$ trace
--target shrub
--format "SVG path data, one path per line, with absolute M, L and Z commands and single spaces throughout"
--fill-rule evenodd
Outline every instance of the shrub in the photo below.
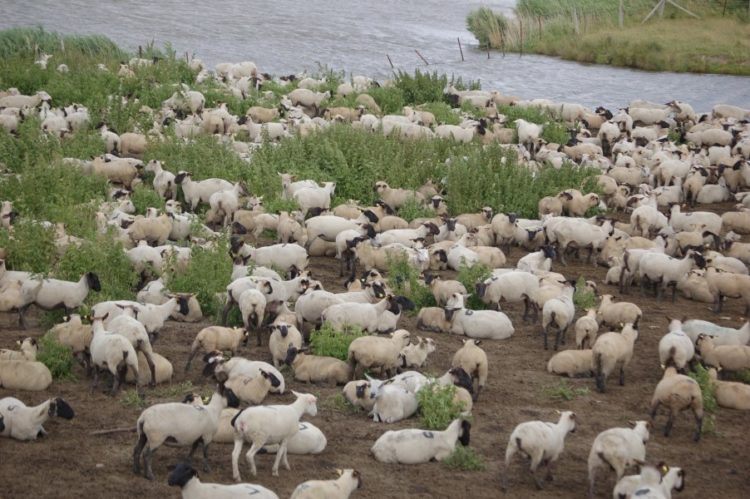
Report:
M 0 229 L 0 247 L 7 248 L 8 257 L 6 262 L 8 269 L 28 271 L 36 273 L 47 273 L 53 264 L 55 257 L 55 247 L 53 237 L 53 230 L 45 228 L 39 224 L 23 220 L 14 224 L 13 229 L 13 238 L 10 237 L 10 232 L 4 229 Z
M 334 357 L 343 360 L 347 360 L 349 346 L 354 339 L 365 335 L 360 328 L 347 326 L 343 331 L 336 330 L 328 323 L 324 323 L 320 329 L 312 333 L 310 339 L 311 351 L 314 355 Z
M 498 48 L 504 46 L 504 41 L 505 33 L 508 28 L 508 19 L 501 13 L 497 13 L 486 7 L 481 7 L 478 9 L 470 12 L 467 16 L 467 29 L 477 38 L 481 49 Z
M 144 215 L 147 208 L 152 207 L 160 208 L 164 205 L 164 201 L 155 190 L 152 189 L 143 185 L 137 185 L 134 189 L 131 195 L 131 199 L 136 209 L 137 214 Z
M 50 371 L 54 380 L 72 379 L 76 379 L 72 371 L 73 365 L 73 356 L 69 348 L 60 344 L 53 336 L 48 334 L 39 339 L 39 347 L 37 355 L 37 360 L 45 365 Z
M 595 291 L 586 289 L 586 281 L 584 277 L 580 276 L 577 281 L 575 287 L 575 291 L 573 299 L 576 308 L 580 310 L 585 310 L 596 307 L 597 301 Z
M 391 287 L 395 294 L 405 296 L 414 302 L 417 311 L 421 308 L 427 306 L 435 306 L 435 301 L 430 288 L 420 281 L 420 274 L 418 270 L 410 264 L 406 257 L 394 259 L 387 259 L 387 267 L 388 285 Z
M 444 102 L 440 101 L 441 102 L 428 102 L 417 107 L 421 110 L 433 113 L 438 124 L 447 124 L 458 125 L 461 121 L 460 115 L 453 111 L 451 107 Z
M 491 276 L 493 270 L 483 264 L 477 264 L 471 267 L 465 265 L 461 265 L 458 273 L 456 279 L 463 284 L 467 291 L 471 294 L 465 304 L 466 308 L 475 310 L 480 309 L 485 309 L 486 306 L 473 291 L 477 283 L 486 279 Z
M 442 462 L 443 464 L 452 469 L 456 469 L 464 471 L 481 471 L 485 469 L 485 466 L 482 459 L 472 447 L 464 446 L 457 444 L 452 454 Z
M 705 411 L 702 428 L 703 432 L 711 434 L 716 433 L 716 425 L 714 413 L 718 406 L 715 395 L 715 387 L 711 382 L 707 369 L 700 364 L 697 364 L 694 371 L 690 372 L 689 376 L 695 380 L 699 385 L 701 390 L 703 402 L 703 407 Z
M 418 218 L 431 218 L 435 216 L 435 212 L 428 207 L 424 206 L 418 201 L 410 197 L 399 209 L 398 215 L 408 222 L 410 222 Z
M 460 417 L 464 409 L 462 402 L 456 402 L 454 398 L 456 391 L 456 387 L 452 385 L 444 386 L 439 385 L 435 382 L 427 385 L 417 392 L 417 398 L 419 406 L 420 422 L 420 427 L 425 429 L 441 431 L 445 430 L 452 421 Z

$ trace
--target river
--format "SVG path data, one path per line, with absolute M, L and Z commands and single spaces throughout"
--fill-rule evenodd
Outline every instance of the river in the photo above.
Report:
M 189 50 L 211 67 L 220 61 L 253 60 L 264 73 L 284 74 L 306 70 L 313 72 L 322 64 L 334 69 L 381 78 L 391 75 L 389 56 L 397 69 L 411 72 L 416 68 L 434 70 L 481 81 L 482 87 L 525 98 L 547 98 L 618 109 L 636 98 L 662 102 L 677 99 L 689 102 L 699 111 L 708 111 L 715 103 L 728 103 L 750 108 L 750 77 L 696 74 L 656 73 L 570 62 L 544 56 L 491 53 L 490 58 L 476 48 L 476 41 L 465 27 L 466 14 L 482 4 L 511 14 L 514 0 L 305 0 L 225 0 L 221 1 L 175 0 L 0 0 L 0 28 L 41 25 L 46 29 L 67 33 L 104 34 L 131 51 L 153 39 L 159 46 L 169 41 L 179 54 Z M 465 61 L 461 61 L 457 38 L 462 39 Z M 430 63 L 426 66 L 415 49 Z

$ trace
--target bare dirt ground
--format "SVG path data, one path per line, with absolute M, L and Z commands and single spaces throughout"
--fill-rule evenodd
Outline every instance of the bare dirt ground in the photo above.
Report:
M 272 455 L 258 455 L 259 476 L 253 479 L 246 464 L 240 463 L 244 479 L 271 488 L 281 497 L 288 497 L 296 485 L 308 479 L 333 479 L 335 468 L 357 468 L 363 473 L 363 488 L 352 496 L 360 498 L 474 498 L 501 497 L 500 482 L 504 452 L 510 432 L 520 422 L 537 419 L 556 421 L 555 410 L 575 410 L 580 422 L 578 431 L 568 437 L 564 453 L 556 467 L 555 480 L 537 492 L 525 466 L 519 460 L 511 468 L 509 498 L 584 498 L 587 490 L 587 456 L 595 435 L 609 427 L 626 426 L 629 420 L 646 419 L 652 392 L 661 375 L 657 351 L 658 340 L 666 331 L 666 316 L 700 318 L 736 326 L 741 323 L 742 307 L 735 301 L 729 301 L 720 317 L 711 312 L 708 305 L 679 298 L 675 304 L 641 296 L 635 287 L 627 296 L 644 310 L 640 338 L 623 388 L 611 379 L 606 394 L 598 394 L 590 377 L 566 381 L 572 388 L 589 388 L 589 392 L 570 401 L 558 400 L 548 393 L 563 380 L 546 372 L 546 363 L 553 351 L 543 351 L 539 325 L 523 324 L 519 306 L 505 307 L 517 329 L 511 340 L 483 343 L 490 360 L 490 379 L 473 410 L 472 444 L 487 466 L 482 472 L 457 472 L 438 462 L 415 466 L 379 464 L 370 456 L 369 447 L 386 430 L 419 426 L 415 418 L 392 425 L 371 422 L 363 412 L 356 413 L 332 403 L 340 388 L 303 385 L 286 376 L 289 388 L 319 395 L 319 414 L 311 420 L 327 435 L 328 447 L 317 456 L 290 456 L 291 472 L 282 468 L 278 478 L 271 476 Z M 4 499 L 32 497 L 179 497 L 179 491 L 167 486 L 168 466 L 177 462 L 188 450 L 163 447 L 156 452 L 154 462 L 155 481 L 149 481 L 131 472 L 131 457 L 136 438 L 131 432 L 92 437 L 94 430 L 133 426 L 141 410 L 102 392 L 89 393 L 89 382 L 77 366 L 78 382 L 55 382 L 46 393 L 0 391 L 0 397 L 17 396 L 31 406 L 55 395 L 65 398 L 77 412 L 72 421 L 52 420 L 45 425 L 50 435 L 33 443 L 0 439 L 0 496 Z M 671 438 L 662 437 L 663 416 L 657 420 L 658 426 L 646 448 L 648 461 L 664 461 L 687 469 L 686 489 L 677 498 L 735 498 L 750 497 L 750 438 L 747 431 L 748 413 L 719 408 L 716 414 L 716 433 L 707 435 L 697 444 L 692 441 L 693 419 L 687 412 L 677 418 Z M 198 389 L 210 393 L 212 384 L 200 375 L 200 362 L 185 376 L 183 370 L 193 337 L 209 322 L 194 324 L 168 323 L 154 349 L 172 361 L 176 370 L 172 388 L 147 389 L 146 404 L 180 399 L 186 388 L 179 383 L 190 381 Z M 445 372 L 461 342 L 461 337 L 419 332 L 436 340 L 439 348 L 430 359 L 427 371 L 434 374 Z M 231 445 L 213 444 L 209 452 L 213 473 L 201 475 L 204 481 L 231 483 Z M 614 287 L 601 284 L 606 269 L 570 262 L 568 267 L 553 267 L 572 279 L 582 275 L 599 283 L 600 292 L 620 295 Z M 329 290 L 342 290 L 335 259 L 313 258 L 311 269 Z M 10 348 L 17 339 L 45 332 L 38 327 L 22 332 L 15 327 L 15 317 L 0 316 L 0 347 Z M 596 496 L 610 498 L 615 474 L 601 473 Z M 252 346 L 240 351 L 243 356 L 271 361 L 266 347 Z M 415 317 L 403 317 L 399 325 L 417 334 Z M 292 394 L 270 396 L 265 403 L 291 403 Z M 508 263 L 512 263 L 523 254 L 514 248 Z

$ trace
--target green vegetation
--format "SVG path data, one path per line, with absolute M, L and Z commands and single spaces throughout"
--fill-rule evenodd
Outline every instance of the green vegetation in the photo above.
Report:
M 312 333 L 310 339 L 311 353 L 315 355 L 335 357 L 341 360 L 347 360 L 349 346 L 353 340 L 364 335 L 361 329 L 356 327 L 346 327 L 343 331 L 336 330 L 328 323 L 324 323 L 320 329 Z
M 462 264 L 455 279 L 462 283 L 470 295 L 465 302 L 465 307 L 472 310 L 485 309 L 486 305 L 481 300 L 474 292 L 476 284 L 490 277 L 492 273 L 492 269 L 484 264 L 477 264 L 471 267 Z
M 702 429 L 704 433 L 711 434 L 716 433 L 716 423 L 714 413 L 718 406 L 715 395 L 715 388 L 710 379 L 707 369 L 700 364 L 697 364 L 694 371 L 689 372 L 689 376 L 699 383 L 702 395 L 704 412 L 703 424 Z
M 416 306 L 415 313 L 423 307 L 430 306 L 435 306 L 435 300 L 430 288 L 421 281 L 419 271 L 409 263 L 407 257 L 387 261 L 387 268 L 388 284 L 396 295 L 407 296 Z
M 540 53 L 588 63 L 606 64 L 657 71 L 700 72 L 750 75 L 750 29 L 748 4 L 742 0 L 681 0 L 679 4 L 701 17 L 697 19 L 667 3 L 662 18 L 657 14 L 646 23 L 642 22 L 656 4 L 655 0 L 630 0 L 624 3 L 622 28 L 619 19 L 619 2 L 611 0 L 519 0 L 516 7 L 516 18 L 509 19 L 484 7 L 467 15 L 467 26 L 484 48 L 502 49 L 503 51 Z
M 576 309 L 581 310 L 586 310 L 592 308 L 596 308 L 597 302 L 596 293 L 592 290 L 586 288 L 586 281 L 584 277 L 580 276 L 577 281 L 575 287 L 575 291 L 573 299 Z
M 472 447 L 465 447 L 459 444 L 456 445 L 453 453 L 442 462 L 449 468 L 465 471 L 483 471 L 485 467 L 483 460 Z
M 321 401 L 320 405 L 321 409 L 329 409 L 350 414 L 356 413 L 360 411 L 360 408 L 354 406 L 346 399 L 342 393 L 338 393 Z
M 43 363 L 50 371 L 54 380 L 75 379 L 75 376 L 72 371 L 74 361 L 73 356 L 69 348 L 60 344 L 52 335 L 44 335 L 39 341 L 37 357 L 37 361 Z
M 417 398 L 419 406 L 420 428 L 441 431 L 445 430 L 452 421 L 460 417 L 464 409 L 464 403 L 453 400 L 457 389 L 454 385 L 442 386 L 435 383 L 431 383 L 417 392 Z
M 147 405 L 146 400 L 138 393 L 137 389 L 133 388 L 133 389 L 124 390 L 120 398 L 120 402 L 126 407 L 134 409 L 144 409 Z
M 544 390 L 545 395 L 556 400 L 563 401 L 570 401 L 582 396 L 588 395 L 591 391 L 586 387 L 574 387 L 569 385 L 567 381 L 563 380 L 555 385 L 546 387 Z

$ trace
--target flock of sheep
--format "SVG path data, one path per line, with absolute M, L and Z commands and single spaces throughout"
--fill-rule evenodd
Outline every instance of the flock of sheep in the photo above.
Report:
M 576 348 L 557 352 L 548 360 L 547 371 L 565 376 L 594 375 L 596 388 L 604 393 L 609 375 L 618 375 L 621 386 L 636 349 L 642 311 L 634 304 L 605 295 L 596 309 L 576 310 L 573 283 L 551 267 L 587 250 L 587 259 L 609 267 L 605 283 L 617 285 L 624 296 L 636 282 L 659 299 L 668 288 L 694 300 L 712 303 L 718 312 L 725 298 L 739 299 L 750 309 L 750 244 L 740 242 L 740 234 L 750 233 L 750 162 L 750 111 L 723 105 L 701 115 L 681 101 L 662 105 L 639 101 L 617 112 L 543 100 L 524 101 L 495 92 L 445 90 L 454 105 L 468 102 L 484 110 L 481 121 L 466 115 L 461 126 L 439 124 L 430 112 L 405 107 L 403 115 L 384 115 L 367 91 L 376 82 L 360 76 L 338 86 L 338 95 L 359 94 L 356 108 L 325 108 L 330 95 L 316 91 L 324 82 L 308 78 L 296 81 L 279 109 L 252 107 L 245 116 L 233 116 L 224 105 L 209 109 L 201 92 L 181 87 L 153 113 L 153 130 L 119 134 L 101 125 L 104 154 L 91 160 L 66 157 L 65 164 L 86 174 L 105 176 L 113 185 L 110 200 L 95 214 L 101 236 L 120 240 L 134 269 L 144 276 L 190 265 L 191 247 L 177 242 L 213 248 L 218 237 L 231 231 L 232 279 L 222 294 L 224 325 L 208 325 L 195 336 L 185 370 L 203 353 L 204 373 L 216 378 L 216 390 L 208 402 L 193 394 L 182 401 L 151 405 L 137 419 L 133 471 L 153 480 L 153 453 L 164 443 L 202 450 L 204 470 L 209 470 L 208 446 L 213 442 L 233 442 L 232 474 L 240 482 L 239 459 L 245 442 L 252 444 L 245 458 L 256 476 L 255 456 L 262 448 L 276 453 L 272 474 L 289 467 L 288 454 L 323 452 L 327 442 L 320 429 L 300 418 L 318 414 L 316 396 L 298 392 L 290 405 L 262 405 L 267 395 L 287 390 L 280 366 L 286 363 L 297 381 L 341 384 L 347 401 L 387 424 L 411 417 L 418 411 L 417 392 L 450 385 L 465 412 L 442 432 L 413 429 L 386 432 L 372 445 L 372 455 L 381 462 L 411 464 L 446 459 L 459 444 L 470 445 L 469 415 L 487 381 L 489 365 L 481 341 L 505 341 L 514 335 L 514 324 L 500 308 L 524 302 L 524 320 L 540 324 L 544 350 L 565 344 L 568 330 L 574 330 Z M 194 179 L 188 171 L 171 172 L 159 161 L 141 162 L 144 153 L 168 125 L 185 141 L 202 134 L 214 135 L 244 158 L 251 158 L 256 143 L 314 133 L 336 122 L 400 137 L 490 142 L 499 140 L 532 170 L 547 162 L 558 167 L 565 161 L 601 169 L 598 194 L 569 189 L 539 201 L 539 219 L 524 219 L 486 207 L 476 213 L 450 215 L 439 185 L 428 181 L 416 191 L 376 182 L 380 202 L 369 207 L 353 202 L 331 207 L 337 179 L 322 184 L 281 173 L 282 197 L 297 202 L 299 212 L 267 213 L 250 186 L 227 179 Z M 143 284 L 136 301 L 103 301 L 92 306 L 90 321 L 74 313 L 101 286 L 97 275 L 88 272 L 77 282 L 40 278 L 24 270 L 5 268 L 6 249 L 0 249 L 0 312 L 18 312 L 22 327 L 29 307 L 66 309 L 67 318 L 50 332 L 72 351 L 92 376 L 92 389 L 107 371 L 112 377 L 112 394 L 129 381 L 139 389 L 172 380 L 173 364 L 154 350 L 154 342 L 167 319 L 198 322 L 203 315 L 195 295 L 170 293 L 166 274 Z M 750 387 L 716 375 L 750 368 L 750 323 L 733 330 L 704 321 L 673 321 L 658 346 L 664 376 L 653 391 L 651 421 L 661 406 L 670 412 L 663 434 L 669 436 L 676 414 L 689 409 L 696 419 L 695 440 L 701 439 L 703 403 L 701 388 L 686 372 L 699 360 L 709 368 L 719 406 L 750 410 Z M 648 466 L 645 447 L 653 427 L 646 420 L 598 434 L 587 457 L 591 496 L 597 474 L 612 468 L 617 481 L 613 497 L 668 498 L 683 487 L 684 469 Z M 439 306 L 418 309 L 418 328 L 467 336 L 446 374 L 434 379 L 419 373 L 436 344 L 397 327 L 402 314 L 415 306 L 407 297 L 394 295 L 383 274 L 393 259 L 404 258 L 422 273 Z M 508 439 L 502 488 L 506 488 L 514 456 L 527 457 L 537 487 L 543 487 L 538 468 L 545 467 L 548 477 L 578 419 L 568 410 L 555 422 L 531 421 L 518 424 Z M 45 132 L 61 138 L 91 125 L 84 106 L 52 107 L 54 97 L 41 90 L 28 97 L 10 89 L 0 92 L 0 126 L 14 134 L 23 118 L 37 115 Z M 0 399 L 0 434 L 21 440 L 36 440 L 49 416 L 73 418 L 73 409 L 59 397 L 30 408 L 14 397 Z M 53 381 L 47 366 L 36 361 L 36 339 L 28 338 L 17 351 L 0 351 L 0 386 L 17 391 L 46 390 Z M 190 464 L 178 464 L 169 476 L 169 484 L 181 487 L 183 497 L 278 497 L 262 486 L 203 484 Z M 198 82 L 213 78 L 229 94 L 244 98 L 251 89 L 262 89 L 265 79 L 252 63 L 220 64 L 210 73 L 192 59 Z M 497 104 L 538 107 L 574 129 L 568 144 L 548 144 L 540 138 L 543 126 L 516 119 L 514 131 L 496 109 Z M 324 322 L 337 329 L 355 325 L 370 334 L 351 342 L 346 361 L 307 352 L 311 331 Z M 291 497 L 346 498 L 362 484 L 359 471 L 346 469 L 337 480 L 304 482 Z M 366 273 L 349 281 L 347 293 L 332 293 L 311 276 L 310 256 L 332 256 L 341 260 L 341 274 Z M 153 188 L 165 202 L 136 217 L 128 194 L 146 170 L 154 173 Z M 484 264 L 493 272 L 471 289 L 433 272 Z M 271 363 L 235 355 L 252 334 L 270 350 Z M 740 204 L 722 215 L 704 211 L 681 212 L 681 205 L 733 200 Z M 413 200 L 434 211 L 433 216 L 408 222 L 398 216 L 399 207 Z M 595 207 L 630 212 L 629 224 L 583 214 Z M 59 252 L 74 251 L 78 241 L 61 227 L 53 227 Z M 12 233 L 17 213 L 8 201 L 2 203 L 2 228 Z M 278 243 L 263 248 L 248 244 L 268 228 L 277 232 Z M 151 60 L 133 59 L 118 72 L 122 78 L 132 77 Z M 233 307 L 239 308 L 244 327 L 226 327 L 226 318 Z M 470 310 L 465 302 L 471 292 L 489 306 L 487 310 Z M 506 256 L 511 249 L 528 253 L 509 269 Z M 388 378 L 358 379 L 364 368 Z M 209 208 L 203 219 L 194 213 L 201 204 Z M 234 140 L 244 129 L 252 142 Z M 639 465 L 641 474 L 624 475 Z M 176 201 L 180 189 L 186 203 Z

